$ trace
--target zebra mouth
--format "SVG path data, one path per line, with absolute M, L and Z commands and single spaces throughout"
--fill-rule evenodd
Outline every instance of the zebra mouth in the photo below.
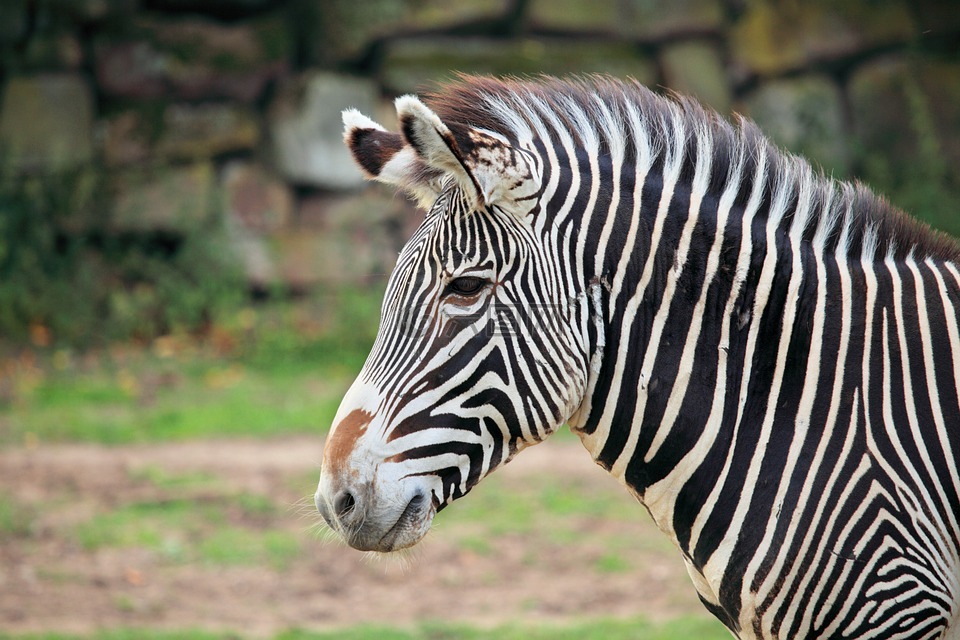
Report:
M 432 520 L 432 513 L 423 514 L 423 506 L 426 501 L 424 494 L 418 492 L 407 504 L 395 523 L 384 535 L 376 545 L 378 551 L 388 552 L 405 548 L 416 544 L 425 534 Z

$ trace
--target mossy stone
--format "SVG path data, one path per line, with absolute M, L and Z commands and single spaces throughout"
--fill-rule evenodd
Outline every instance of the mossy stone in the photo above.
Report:
M 397 0 L 368 0 L 361 2 L 350 0 L 327 0 L 321 3 L 314 3 L 309 0 L 301 0 L 297 13 L 301 23 L 293 26 L 302 32 L 301 39 L 305 42 L 310 63 L 325 65 L 354 60 L 362 56 L 375 41 L 400 34 L 468 27 L 479 22 L 496 20 L 507 13 L 513 4 L 508 0 L 466 0 L 455 2 L 444 0 L 420 0 L 414 3 Z
M 700 34 L 720 31 L 724 18 L 724 11 L 720 0 L 596 0 L 592 2 L 584 2 L 577 0 L 531 0 L 526 19 L 528 24 L 536 29 L 575 32 L 601 33 L 650 41 L 655 41 L 686 34 Z
M 503 75 L 535 75 L 539 74 L 562 75 L 577 73 L 604 73 L 619 77 L 632 77 L 648 85 L 656 82 L 656 71 L 654 63 L 630 43 L 603 41 L 569 41 L 561 39 L 526 39 L 516 40 L 431 38 L 398 40 L 389 44 L 387 48 L 381 76 L 383 84 L 396 93 L 412 92 L 433 86 L 437 82 L 450 79 L 458 72 Z
M 536 29 L 561 31 L 596 32 L 612 34 L 619 32 L 623 13 L 623 2 L 619 0 L 595 0 L 591 2 L 583 2 L 579 0 L 531 0 L 527 11 L 526 22 Z
M 722 31 L 725 23 L 725 10 L 722 0 L 625 0 L 621 3 L 622 15 L 619 34 L 655 40 L 671 38 L 681 35 L 695 35 Z
M 828 173 L 846 174 L 849 166 L 848 136 L 844 126 L 842 95 L 838 86 L 828 76 L 810 75 L 801 77 L 767 82 L 746 97 L 743 104 L 746 112 L 775 143 L 818 164 Z
M 730 84 L 719 48 L 711 42 L 699 40 L 691 40 L 668 46 L 661 51 L 660 60 L 666 86 L 678 92 L 691 95 L 723 114 L 728 114 L 731 108 L 732 96 Z
M 800 68 L 809 63 L 850 57 L 866 49 L 884 45 L 907 42 L 914 36 L 915 28 L 912 14 L 906 4 L 900 0 L 848 0 L 840 3 L 829 0 L 814 0 L 792 3 L 775 3 L 770 0 L 753 0 L 731 30 L 729 38 L 734 62 L 747 74 L 772 75 Z
M 960 166 L 960 141 L 955 134 L 960 128 L 960 63 L 952 61 L 913 59 L 903 56 L 887 56 L 863 66 L 852 75 L 849 85 L 849 98 L 860 149 L 865 156 L 882 157 L 884 162 L 905 165 L 898 169 L 895 165 L 889 169 L 895 172 L 909 171 L 912 163 L 945 163 L 949 166 Z
M 368 114 L 373 114 L 379 105 L 376 83 L 366 79 L 324 72 L 312 72 L 283 84 L 269 109 L 268 118 L 273 166 L 286 179 L 293 183 L 331 189 L 356 189 L 364 183 L 362 175 L 353 162 L 343 142 L 341 111 L 348 108 L 357 108 Z
M 269 82 L 287 72 L 291 45 L 283 22 L 272 18 L 236 24 L 223 24 L 200 18 L 182 18 L 168 20 L 142 18 L 98 34 L 94 44 L 96 75 L 101 89 L 108 97 L 142 99 L 173 97 L 186 100 L 229 99 L 250 103 L 258 99 Z
M 39 74 L 41 75 L 13 77 L 7 81 L 0 108 L 0 148 L 13 166 L 25 169 L 54 169 L 86 163 L 92 158 L 93 108 L 93 96 L 85 80 L 78 74 Z
M 168 159 L 195 159 L 210 158 L 223 153 L 254 149 L 260 138 L 260 127 L 256 112 L 241 105 L 215 104 L 170 104 L 164 111 L 163 131 L 158 140 L 155 148 L 158 155 Z
M 363 285 L 380 280 L 393 269 L 399 252 L 411 231 L 411 224 L 422 218 L 405 198 L 397 197 L 392 189 L 380 187 L 368 189 L 356 196 L 315 195 L 302 199 L 297 217 L 298 224 L 265 236 L 265 245 L 274 274 L 286 285 L 294 289 L 307 289 L 318 284 L 337 285 Z
M 190 165 L 178 167 L 147 168 L 139 170 L 116 173 L 113 177 L 114 205 L 110 222 L 114 231 L 161 231 L 188 233 L 197 229 L 206 222 L 215 211 L 215 172 L 212 164 L 204 161 Z

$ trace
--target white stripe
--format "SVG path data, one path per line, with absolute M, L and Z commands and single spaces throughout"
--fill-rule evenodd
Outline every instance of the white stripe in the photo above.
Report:
M 960 479 L 955 458 L 949 454 L 950 445 L 945 422 L 940 404 L 940 396 L 937 383 L 933 351 L 933 341 L 925 294 L 924 282 L 916 262 L 911 258 L 906 262 L 914 277 L 916 303 L 919 319 L 920 335 L 923 346 L 923 357 L 926 376 L 926 393 L 931 406 L 939 443 L 944 454 L 953 487 L 960 489 Z M 949 536 L 945 536 L 940 548 L 951 552 L 953 563 L 952 571 L 946 571 L 945 576 L 955 587 L 954 593 L 960 595 L 960 559 L 956 548 Z M 950 532 L 953 536 L 953 540 L 960 538 L 960 527 L 956 514 L 952 512 L 942 486 L 938 482 L 937 486 L 940 499 L 950 521 Z M 928 471 L 933 479 L 939 479 L 938 473 L 932 466 L 928 466 Z M 918 433 L 918 447 L 925 449 Z M 937 269 L 931 267 L 931 271 L 938 277 Z M 932 465 L 929 457 L 925 457 L 925 461 Z M 943 300 L 945 309 L 949 301 Z
M 734 282 L 725 308 L 718 357 L 718 372 L 711 412 L 707 420 L 705 430 L 719 431 L 726 406 L 727 386 L 726 378 L 727 368 L 726 364 L 732 329 L 731 323 L 737 301 L 742 287 L 748 275 L 753 249 L 751 231 L 752 223 L 761 205 L 767 182 L 766 154 L 760 153 L 757 158 L 757 164 L 751 194 L 743 213 L 741 224 L 741 240 Z M 708 519 L 729 474 L 738 432 L 739 423 L 735 423 L 730 446 L 720 474 L 710 493 L 703 502 L 704 507 L 698 514 L 691 527 L 690 550 L 695 549 Z M 749 361 L 743 381 L 747 381 L 749 374 Z
M 650 241 L 650 250 L 636 291 L 626 305 L 623 318 L 624 333 L 628 334 L 629 330 L 636 318 L 636 314 L 652 275 L 656 252 L 663 230 L 667 210 L 682 169 L 684 156 L 681 142 L 685 139 L 682 120 L 672 117 L 669 121 L 661 120 L 661 125 L 665 131 L 673 131 L 674 144 L 668 144 L 665 149 L 666 155 L 664 162 L 664 181 L 658 211 Z M 608 437 L 617 400 L 608 396 L 595 431 L 590 434 L 581 433 L 581 440 L 594 459 L 598 458 Z M 627 354 L 631 342 L 625 338 L 619 344 L 610 392 L 616 396 L 622 386 L 625 366 L 628 361 Z
M 691 194 L 689 210 L 674 257 L 674 266 L 667 272 L 667 279 L 657 311 L 653 315 L 653 325 L 641 367 L 639 385 L 633 421 L 625 444 L 611 468 L 611 473 L 616 477 L 623 479 L 627 466 L 633 458 L 639 437 L 640 427 L 648 396 L 646 388 L 652 377 L 652 370 L 661 342 L 661 336 L 665 326 L 674 290 L 683 268 L 689 248 L 691 235 L 699 216 L 699 200 L 703 192 L 693 187 Z M 641 300 L 652 277 L 655 260 L 659 248 L 658 244 L 651 242 L 650 251 L 640 286 L 630 302 Z M 678 177 L 685 153 L 685 131 L 679 115 L 674 118 L 674 146 L 680 159 L 678 163 Z M 659 224 L 667 218 L 676 184 L 676 180 L 662 193 L 657 214 Z M 702 172 L 709 169 L 709 162 L 698 153 L 694 182 L 710 180 Z M 667 523 L 657 522 L 662 527 Z
M 756 290 L 752 318 L 744 360 L 744 368 L 736 424 L 739 430 L 747 397 L 753 358 L 762 317 L 770 296 L 774 277 L 777 272 L 779 255 L 776 248 L 776 240 L 779 224 L 785 214 L 791 199 L 791 190 L 793 173 L 791 164 L 783 164 L 778 176 L 766 226 L 766 241 L 767 249 Z M 727 573 L 726 569 L 736 543 L 746 510 L 749 506 L 749 494 L 742 496 L 730 525 L 714 553 L 705 565 L 703 573 L 709 580 L 712 576 L 719 582 Z M 748 473 L 740 485 L 747 487 L 756 485 L 759 465 L 756 454 L 751 462 Z M 781 380 L 786 346 L 781 338 L 780 349 L 778 354 L 775 373 L 772 383 L 778 387 Z M 769 411 L 761 427 L 760 439 L 757 446 L 759 452 L 763 452 L 768 438 L 770 429 Z M 784 318 L 784 326 L 789 328 L 792 323 L 792 312 L 789 305 Z M 795 296 L 795 286 L 791 277 L 790 290 Z M 768 402 L 773 399 L 773 392 Z M 788 293 L 788 304 L 791 297 Z
M 644 457 L 644 461 L 648 463 L 653 459 L 672 429 L 680 412 L 693 371 L 693 361 L 702 325 L 707 294 L 717 269 L 727 218 L 737 191 L 738 180 L 729 182 L 717 211 L 717 228 L 714 234 L 714 240 L 707 257 L 707 264 L 700 295 L 695 307 L 680 361 L 677 375 L 660 424 Z M 699 126 L 696 131 L 697 149 L 697 162 L 691 189 L 688 218 L 678 247 L 676 260 L 678 267 L 668 272 L 668 280 L 661 309 L 665 305 L 666 311 L 657 315 L 663 319 L 660 329 L 669 321 L 669 311 L 676 285 L 680 278 L 692 246 L 692 233 L 698 221 L 703 198 L 709 186 L 713 149 L 710 133 Z M 654 359 L 650 359 L 650 372 L 646 368 L 642 369 L 643 379 L 650 381 Z M 704 444 L 707 450 L 712 442 L 711 433 L 707 432 Z M 643 402 L 638 408 L 638 414 L 642 411 L 647 395 L 642 394 Z M 672 520 L 672 507 L 666 517 Z M 659 349 L 659 337 L 656 343 Z
M 803 231 L 811 215 L 813 192 L 812 177 L 808 170 L 798 175 L 799 187 L 796 212 L 788 239 L 791 246 L 792 265 L 783 312 L 781 333 L 777 343 L 777 355 L 774 373 L 756 448 L 748 467 L 744 482 L 744 487 L 755 487 L 759 485 L 761 471 L 766 455 L 767 446 L 773 433 L 774 422 L 783 386 L 787 355 L 795 326 L 799 292 L 804 279 L 801 258 L 801 244 Z M 728 530 L 717 552 L 710 560 L 718 562 L 715 566 L 727 567 L 741 527 L 746 525 L 745 519 L 752 504 L 752 492 L 745 491 L 738 502 Z M 763 559 L 762 541 L 761 547 L 756 550 L 747 568 L 740 595 L 741 602 L 750 602 L 751 577 L 757 569 L 758 558 Z M 785 483 L 783 477 L 777 476 L 765 480 L 773 480 L 778 488 L 778 495 Z M 741 613 L 740 619 L 742 626 L 747 627 L 751 623 L 745 618 L 750 608 L 745 608 Z M 796 446 L 799 429 L 795 428 L 790 447 Z M 776 518 L 776 502 L 772 507 L 771 518 Z
M 762 602 L 776 586 L 786 556 L 785 552 L 793 541 L 793 534 L 799 533 L 795 524 L 797 516 L 806 508 L 809 497 L 807 489 L 811 486 L 818 467 L 814 462 L 804 473 L 810 476 L 801 479 L 802 490 L 799 500 L 783 509 L 786 496 L 794 476 L 801 449 L 809 434 L 810 422 L 814 404 L 820 384 L 822 353 L 826 315 L 827 275 L 822 256 L 822 251 L 814 250 L 813 254 L 816 264 L 817 296 L 803 388 L 794 423 L 794 432 L 771 512 L 765 525 L 765 533 L 746 572 L 746 576 L 753 576 L 760 569 L 760 565 L 770 555 L 773 538 L 782 512 L 788 521 L 785 538 L 779 542 L 779 548 L 774 550 L 774 560 L 763 583 L 759 586 L 756 599 Z M 794 270 L 801 269 L 800 255 L 802 248 L 798 222 L 794 222 L 794 231 L 790 240 L 795 243 L 794 254 Z M 772 636 L 773 617 L 769 616 L 762 621 L 766 633 Z M 822 442 L 829 438 L 830 424 L 821 435 Z M 822 215 L 826 217 L 830 208 L 829 199 L 825 205 Z M 745 580 L 744 593 L 748 589 Z
M 836 515 L 841 509 L 830 509 L 823 500 L 833 492 L 843 465 L 849 455 L 855 433 L 857 403 L 853 402 L 851 421 L 846 430 L 846 438 L 821 494 L 813 498 L 818 502 L 812 518 L 801 533 L 797 520 L 802 507 L 810 502 L 816 470 L 808 482 L 804 483 L 798 501 L 799 508 L 791 509 L 791 524 L 787 531 L 793 532 L 784 543 L 784 547 L 792 543 L 795 535 L 803 534 L 803 538 L 789 574 L 783 578 L 782 586 L 769 609 L 773 612 L 780 611 L 791 588 L 803 571 L 804 580 L 798 590 L 804 593 L 812 576 L 811 567 L 803 564 L 798 560 L 806 555 L 813 541 L 813 535 L 819 526 L 822 518 Z M 836 421 L 841 406 L 847 356 L 849 348 L 852 319 L 852 300 L 849 267 L 845 254 L 837 254 L 836 259 L 840 290 L 841 311 L 840 316 L 840 341 L 834 372 L 834 385 L 823 434 L 813 457 L 814 462 L 824 460 L 832 432 L 840 428 Z M 795 615 L 801 612 L 794 607 L 790 607 L 780 628 L 789 629 Z M 778 574 L 781 563 L 779 559 L 770 575 Z

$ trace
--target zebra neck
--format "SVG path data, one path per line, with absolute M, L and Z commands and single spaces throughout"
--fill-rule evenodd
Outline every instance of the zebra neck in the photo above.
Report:
M 604 316 L 584 406 L 571 423 L 596 461 L 624 483 L 642 500 L 662 529 L 670 535 L 677 491 L 701 466 L 723 425 L 736 420 L 737 395 L 745 378 L 728 379 L 750 349 L 773 347 L 762 340 L 756 344 L 761 314 L 774 322 L 809 291 L 802 286 L 809 277 L 811 243 L 801 237 L 816 212 L 811 181 L 778 197 L 762 197 L 767 184 L 759 177 L 738 191 L 709 192 L 703 180 L 678 181 L 681 170 L 668 168 L 654 180 L 645 180 L 631 202 L 622 207 L 610 238 L 625 238 L 622 245 L 597 246 L 598 263 L 605 272 L 597 281 L 604 283 Z M 746 348 L 751 335 L 756 341 Z

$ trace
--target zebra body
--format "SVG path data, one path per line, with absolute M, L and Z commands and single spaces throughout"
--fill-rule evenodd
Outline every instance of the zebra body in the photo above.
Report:
M 354 111 L 345 114 L 347 144 L 368 176 L 405 188 L 430 210 L 401 255 L 387 290 L 377 341 L 360 376 L 343 401 L 326 448 L 316 504 L 326 519 L 357 548 L 387 550 L 413 544 L 425 534 L 435 513 L 521 449 L 540 441 L 567 421 L 596 461 L 633 492 L 679 549 L 704 605 L 740 638 L 835 637 L 948 638 L 960 635 L 960 249 L 907 218 L 861 187 L 825 180 L 802 161 L 775 150 L 749 122 L 735 128 L 691 103 L 660 98 L 639 86 L 610 80 L 514 82 L 466 78 L 424 104 L 412 97 L 397 99 L 402 133 L 393 135 Z

